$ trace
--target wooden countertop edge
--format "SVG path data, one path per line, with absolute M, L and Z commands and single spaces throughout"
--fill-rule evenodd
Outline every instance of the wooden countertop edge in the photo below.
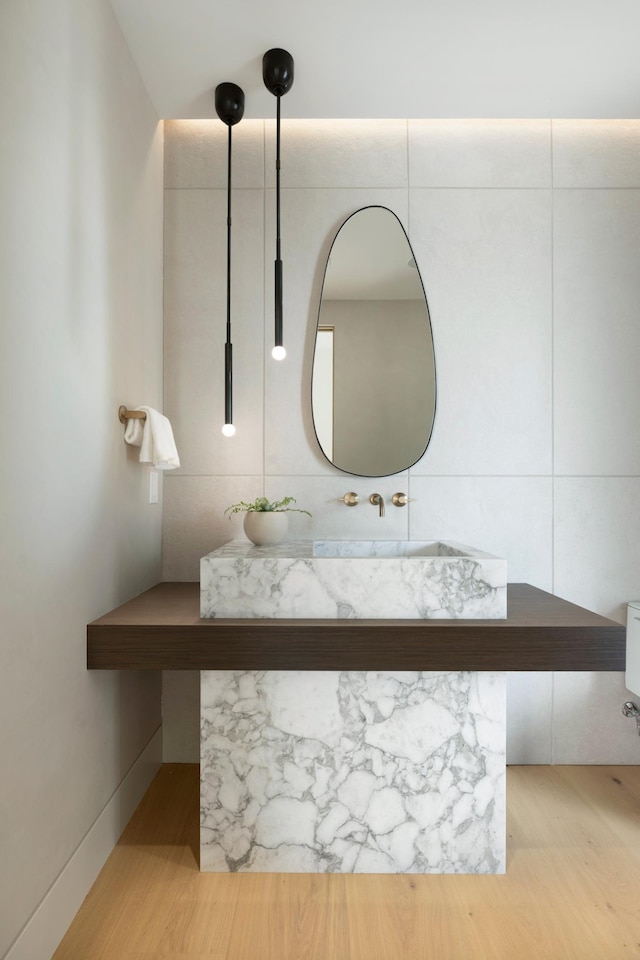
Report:
M 198 583 L 165 582 L 158 585 L 87 625 L 87 666 L 91 669 L 164 669 L 395 670 L 410 670 L 620 671 L 625 669 L 626 647 L 625 626 L 527 584 L 508 584 L 508 618 L 500 620 L 398 620 L 200 619 Z

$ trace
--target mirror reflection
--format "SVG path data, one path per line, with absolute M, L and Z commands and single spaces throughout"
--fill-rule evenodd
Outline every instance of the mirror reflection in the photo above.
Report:
M 397 216 L 387 208 L 372 205 L 355 212 L 343 223 L 332 245 L 325 271 L 316 336 L 312 382 L 312 410 L 317 439 L 325 456 L 341 471 L 362 476 L 387 476 L 407 469 L 424 454 L 433 428 L 436 394 L 435 365 L 431 325 L 423 284 L 407 236 Z

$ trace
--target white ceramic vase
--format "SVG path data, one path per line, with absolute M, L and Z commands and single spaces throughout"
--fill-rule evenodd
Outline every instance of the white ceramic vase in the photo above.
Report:
M 244 524 L 244 531 L 248 539 L 258 546 L 269 545 L 280 542 L 286 535 L 288 528 L 288 516 L 286 512 L 268 511 L 263 512 L 249 511 L 245 513 Z

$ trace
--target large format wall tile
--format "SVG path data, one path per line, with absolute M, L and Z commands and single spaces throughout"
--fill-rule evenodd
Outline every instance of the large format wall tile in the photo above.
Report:
M 550 120 L 410 120 L 408 125 L 409 137 L 409 183 L 411 187 L 539 188 L 551 186 L 551 159 Z
M 623 619 L 626 600 L 640 597 L 638 537 L 640 442 L 634 416 L 640 408 L 640 386 L 633 367 L 640 348 L 636 311 L 640 290 L 639 121 L 369 121 L 284 121 L 282 148 L 282 224 L 287 360 L 279 365 L 270 358 L 273 330 L 274 190 L 274 135 L 273 122 L 245 121 L 234 132 L 234 330 L 236 439 L 225 442 L 220 434 L 224 325 L 226 130 L 218 121 L 173 121 L 166 124 L 166 295 L 165 410 L 173 421 L 184 468 L 165 477 L 165 578 L 197 580 L 199 556 L 241 532 L 241 518 L 224 519 L 223 508 L 241 497 L 294 495 L 314 518 L 291 514 L 291 537 L 457 538 L 507 558 L 509 580 L 525 580 L 597 611 Z M 328 465 L 316 442 L 311 415 L 310 388 L 315 326 L 325 262 L 334 234 L 347 215 L 373 202 L 392 207 L 407 229 L 424 280 L 433 322 L 438 380 L 438 409 L 432 442 L 423 459 L 407 473 L 382 479 L 352 477 Z M 619 717 L 622 675 L 557 679 L 557 711 L 552 715 L 552 674 L 509 675 L 509 762 L 550 762 L 553 723 L 556 761 L 594 757 L 579 726 L 579 710 L 592 710 L 589 737 L 603 724 L 602 762 L 629 762 L 639 741 L 632 724 Z M 177 686 L 165 684 L 165 718 L 176 731 L 167 748 L 193 760 L 197 722 L 195 706 L 180 719 Z M 387 515 L 382 521 L 366 498 L 378 490 L 387 500 Z M 403 511 L 388 504 L 397 489 L 418 499 Z M 362 496 L 354 510 L 336 500 L 352 488 Z M 553 137 L 553 213 L 549 187 L 550 129 Z
M 554 674 L 553 737 L 552 762 L 558 764 L 636 764 L 640 763 L 640 740 L 635 722 L 623 716 L 621 710 L 622 704 L 630 698 L 624 684 L 624 674 L 612 672 L 563 672 Z
M 237 433 L 233 438 L 225 438 L 220 431 L 224 422 L 224 347 L 226 336 L 226 190 L 182 190 L 165 192 L 165 412 L 172 421 L 181 460 L 180 473 L 189 475 L 262 473 L 263 329 L 263 301 L 262 290 L 263 262 L 262 224 L 263 206 L 261 191 L 234 190 L 232 251 L 233 255 L 231 315 L 233 352 L 233 412 Z
M 427 453 L 413 470 L 414 474 L 531 474 L 551 472 L 551 224 L 550 191 L 537 190 L 412 190 L 410 198 L 410 236 L 426 289 L 434 335 L 437 378 L 437 410 L 433 435 Z
M 640 515 L 640 478 L 577 477 L 555 479 L 554 504 L 554 592 L 564 598 L 622 622 L 626 622 L 626 603 L 640 597 L 640 539 L 637 520 Z
M 638 303 L 640 299 L 640 190 L 555 190 L 554 211 L 554 400 L 555 470 L 560 474 L 637 474 L 640 470 L 640 431 L 636 428 L 640 403 Z
M 307 509 L 313 514 L 312 518 L 297 514 L 290 513 L 289 537 L 293 539 L 358 539 L 403 540 L 408 539 L 408 509 L 395 507 L 392 503 L 392 497 L 395 492 L 406 492 L 407 473 L 392 477 L 369 479 L 341 474 L 333 477 L 269 476 L 265 477 L 265 495 L 271 499 L 280 499 L 287 494 L 297 499 L 295 506 Z M 380 519 L 378 507 L 369 503 L 369 495 L 378 491 L 385 500 L 385 516 Z M 355 507 L 349 507 L 339 500 L 349 491 L 357 492 L 361 500 Z
M 286 361 L 273 361 L 270 354 L 273 341 L 273 270 L 267 253 L 265 296 L 266 383 L 265 389 L 265 474 L 339 475 L 323 455 L 315 436 L 311 413 L 311 373 L 320 298 L 325 266 L 333 239 L 344 220 L 358 209 L 369 204 L 380 204 L 393 210 L 405 225 L 407 221 L 407 189 L 387 190 L 282 190 L 284 321 L 284 341 L 287 352 Z M 271 250 L 275 234 L 274 191 L 267 191 L 267 207 L 265 239 L 266 249 Z
M 163 732 L 162 753 L 164 763 L 199 763 L 200 755 L 200 671 L 180 670 L 180 671 L 162 671 L 162 706 Z
M 284 120 L 281 125 L 281 184 L 282 188 L 374 189 L 407 186 L 407 122 L 403 120 Z M 275 187 L 275 121 L 265 121 L 265 183 L 267 187 Z
M 551 557 L 552 545 L 552 482 L 549 477 L 417 477 L 411 476 L 410 495 L 416 501 L 409 504 L 411 540 L 432 539 L 456 540 L 505 558 L 507 562 L 507 578 L 509 582 L 527 582 L 550 591 L 552 583 Z
M 553 153 L 553 182 L 555 188 L 640 188 L 640 120 L 553 120 L 552 125 Z
M 507 678 L 507 764 L 548 764 L 552 762 L 552 738 L 553 674 L 548 672 L 509 672 Z
M 626 602 L 640 596 L 640 543 L 634 519 L 640 515 L 640 478 L 573 477 L 555 479 L 554 591 L 560 596 L 622 622 L 626 621 Z M 640 759 L 640 744 L 634 724 L 629 723 L 620 713 L 621 704 L 629 698 L 622 673 L 556 673 L 554 677 L 553 763 L 637 763 Z
M 227 188 L 227 166 L 228 128 L 219 120 L 167 120 L 164 125 L 165 135 L 165 189 L 180 189 Z M 232 133 L 232 188 L 262 188 L 264 184 L 264 122 L 260 120 L 245 120 L 234 127 Z

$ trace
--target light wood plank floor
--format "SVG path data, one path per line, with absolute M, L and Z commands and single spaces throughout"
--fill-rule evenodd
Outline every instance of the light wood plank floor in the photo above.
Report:
M 198 766 L 165 765 L 153 782 L 52 960 L 476 960 L 612 960 L 640 956 L 640 767 L 512 767 L 508 769 L 508 873 L 500 877 L 200 874 L 198 868 Z

